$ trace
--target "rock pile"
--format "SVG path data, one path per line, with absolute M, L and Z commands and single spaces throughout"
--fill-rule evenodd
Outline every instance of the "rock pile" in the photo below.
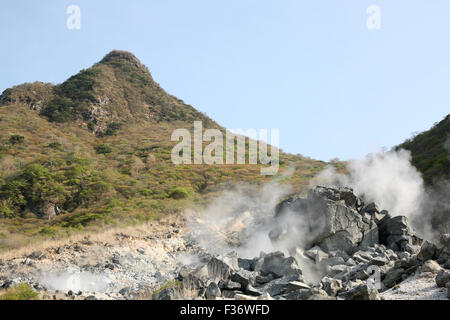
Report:
M 183 297 L 183 291 L 187 290 L 197 298 L 214 299 L 313 299 L 378 300 L 383 298 L 380 293 L 395 287 L 404 280 L 414 275 L 423 274 L 434 276 L 438 287 L 449 288 L 450 273 L 449 269 L 450 245 L 450 235 L 443 235 L 439 246 L 419 238 L 410 226 L 405 216 L 391 217 L 386 210 L 380 210 L 378 205 L 374 203 L 366 204 L 348 188 L 316 187 L 308 192 L 308 198 L 292 197 L 280 203 L 276 208 L 276 219 L 280 223 L 268 234 L 274 244 L 281 243 L 290 237 L 288 254 L 281 252 L 261 253 L 259 257 L 251 259 L 239 259 L 236 253 L 211 258 L 207 264 L 191 270 L 185 269 L 178 274 L 179 287 L 165 289 L 155 295 L 154 299 L 175 299 Z M 306 260 L 316 265 L 322 279 L 317 284 L 305 280 L 299 262 Z M 304 232 L 296 243 L 295 238 L 299 229 Z M 305 246 L 304 239 L 309 239 Z

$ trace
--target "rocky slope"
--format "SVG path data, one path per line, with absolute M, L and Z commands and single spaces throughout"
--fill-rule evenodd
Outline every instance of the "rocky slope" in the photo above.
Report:
M 191 217 L 185 214 L 174 220 L 162 221 L 131 235 L 122 232 L 113 234 L 112 240 L 104 241 L 87 239 L 15 257 L 5 257 L 0 263 L 0 286 L 5 289 L 20 282 L 28 282 L 46 298 L 83 299 L 240 299 L 248 300 L 265 299 L 357 299 L 368 300 L 391 299 L 447 299 L 450 276 L 450 236 L 444 234 L 438 244 L 423 240 L 410 227 L 406 218 L 401 216 L 392 217 L 374 203 L 366 204 L 348 188 L 314 187 L 306 198 L 292 197 L 279 204 L 275 210 L 275 215 L 267 218 L 271 226 L 277 225 L 266 235 L 278 249 L 271 252 L 261 252 L 259 256 L 252 258 L 238 256 L 239 240 L 230 250 L 215 255 L 198 243 L 193 230 L 184 228 Z

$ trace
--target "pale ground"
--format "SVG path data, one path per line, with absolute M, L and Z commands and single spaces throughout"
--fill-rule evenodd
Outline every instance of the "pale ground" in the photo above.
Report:
M 390 289 L 380 294 L 387 300 L 447 300 L 447 289 L 437 287 L 435 280 L 436 274 L 427 272 L 426 273 L 422 273 L 409 278 L 403 281 L 397 286 Z

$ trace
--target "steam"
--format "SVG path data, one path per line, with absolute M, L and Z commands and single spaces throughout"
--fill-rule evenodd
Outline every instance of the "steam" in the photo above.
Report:
M 383 209 L 388 210 L 391 216 L 404 215 L 408 218 L 418 233 L 427 238 L 434 238 L 432 224 L 433 208 L 439 205 L 435 192 L 426 189 L 421 175 L 411 163 L 411 153 L 402 149 L 397 151 L 381 152 L 368 155 L 364 158 L 351 161 L 347 164 L 348 174 L 339 174 L 334 167 L 329 166 L 315 177 L 311 182 L 310 186 L 321 185 L 334 185 L 352 187 L 356 194 L 363 198 L 366 203 L 375 202 Z M 446 191 L 450 190 L 447 183 Z
M 274 247 L 268 237 L 269 232 L 273 225 L 274 208 L 282 197 L 288 194 L 290 190 L 289 186 L 272 183 L 268 183 L 260 188 L 246 184 L 235 185 L 232 189 L 226 191 L 217 198 L 204 210 L 190 217 L 187 227 L 191 230 L 190 235 L 202 246 L 215 255 L 233 250 L 237 251 L 239 256 L 251 258 L 259 255 L 261 251 L 266 252 L 273 251 Z
M 97 292 L 104 293 L 108 288 L 110 281 L 107 277 L 89 272 L 62 272 L 60 273 L 50 273 L 43 276 L 40 280 L 43 285 L 49 289 L 53 290 L 66 291 L 70 290 L 74 291 L 78 291 Z

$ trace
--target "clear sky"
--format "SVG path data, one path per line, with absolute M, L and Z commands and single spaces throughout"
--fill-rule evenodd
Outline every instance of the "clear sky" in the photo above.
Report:
M 0 5 L 0 91 L 17 84 L 36 81 L 58 83 L 98 61 L 112 49 L 131 51 L 149 68 L 155 80 L 170 93 L 192 105 L 229 129 L 276 128 L 280 129 L 280 146 L 284 151 L 326 160 L 336 157 L 350 159 L 400 143 L 414 132 L 426 130 L 450 112 L 450 1 L 446 0 L 321 0 L 225 0 L 104 0 L 1 0 Z M 73 4 L 81 8 L 81 29 L 72 31 L 67 28 L 67 7 Z M 381 10 L 381 30 L 367 29 L 367 7 L 377 5 Z

